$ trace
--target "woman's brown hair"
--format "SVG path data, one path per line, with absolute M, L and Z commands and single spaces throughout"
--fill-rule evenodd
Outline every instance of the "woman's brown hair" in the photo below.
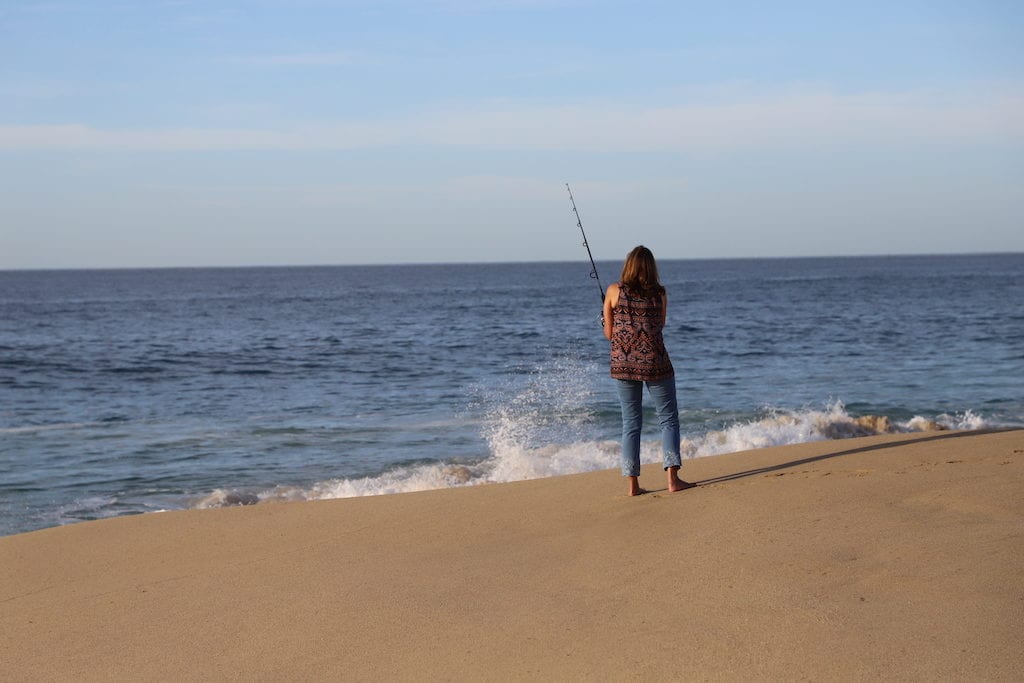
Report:
M 620 284 L 625 286 L 636 295 L 645 297 L 664 294 L 665 289 L 660 282 L 656 262 L 651 250 L 640 244 L 628 254 L 624 263 L 620 279 Z

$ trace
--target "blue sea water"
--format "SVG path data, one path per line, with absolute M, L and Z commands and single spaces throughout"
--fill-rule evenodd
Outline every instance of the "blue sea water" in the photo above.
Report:
M 538 477 L 617 466 L 619 406 L 607 372 L 607 343 L 601 335 L 599 290 L 585 263 L 0 272 L 0 535 L 83 520 L 157 510 L 376 494 Z M 685 455 L 695 458 L 731 450 L 865 433 L 852 419 L 860 415 L 885 415 L 901 431 L 920 428 L 930 421 L 957 428 L 1024 424 L 1024 254 L 988 255 L 662 261 L 659 267 L 670 297 L 666 341 L 677 370 Z M 658 461 L 654 424 L 645 432 L 644 461 Z M 622 263 L 597 263 L 605 284 L 613 280 Z

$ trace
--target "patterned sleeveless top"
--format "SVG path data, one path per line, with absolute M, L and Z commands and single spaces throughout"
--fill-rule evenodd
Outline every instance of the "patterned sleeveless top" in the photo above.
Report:
M 658 294 L 644 298 L 634 298 L 626 286 L 620 284 L 618 301 L 615 307 L 611 341 L 611 377 L 624 380 L 651 381 L 665 379 L 674 375 L 674 369 L 664 344 L 662 331 L 665 321 L 662 312 L 662 297 Z

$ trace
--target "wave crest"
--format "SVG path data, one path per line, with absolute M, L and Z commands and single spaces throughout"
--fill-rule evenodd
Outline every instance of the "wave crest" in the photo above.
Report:
M 390 494 L 525 480 L 614 468 L 618 466 L 619 444 L 616 440 L 537 444 L 545 434 L 545 420 L 537 420 L 537 404 L 550 397 L 549 388 L 533 382 L 504 407 L 490 412 L 485 432 L 491 454 L 477 462 L 437 462 L 395 467 L 377 475 L 359 478 L 339 478 L 316 483 L 309 487 L 279 486 L 260 491 L 240 489 L 218 489 L 196 501 L 193 508 L 211 508 L 279 501 L 317 500 Z M 956 429 L 979 429 L 987 426 L 983 419 L 970 411 L 953 415 L 944 414 L 932 419 L 919 416 L 900 422 L 883 415 L 850 416 L 841 401 L 834 401 L 821 410 L 786 411 L 772 408 L 764 418 L 735 423 L 723 429 L 681 439 L 681 454 L 687 459 L 782 445 L 883 434 Z M 577 430 L 587 424 L 589 416 L 566 409 L 547 413 L 561 416 L 553 421 Z M 660 439 L 646 440 L 641 447 L 642 463 L 660 462 Z

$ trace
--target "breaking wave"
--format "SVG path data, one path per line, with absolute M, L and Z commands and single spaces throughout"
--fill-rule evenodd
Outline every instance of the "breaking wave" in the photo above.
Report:
M 392 467 L 378 474 L 360 478 L 341 478 L 318 482 L 309 487 L 279 486 L 264 490 L 217 489 L 193 503 L 195 508 L 210 508 L 278 501 L 302 501 L 380 495 L 542 478 L 618 467 L 619 441 L 613 440 L 560 439 L 543 442 L 555 433 L 562 437 L 584 433 L 595 417 L 578 406 L 586 405 L 586 386 L 573 384 L 571 367 L 564 372 L 539 376 L 503 406 L 493 408 L 487 415 L 484 430 L 490 453 L 477 462 L 434 462 Z M 851 416 L 841 401 L 835 401 L 818 410 L 768 410 L 764 416 L 700 434 L 685 434 L 680 446 L 683 457 L 689 459 L 767 447 L 881 434 L 947 430 L 972 430 L 987 427 L 985 421 L 971 411 L 928 418 L 919 416 L 900 422 L 883 415 Z M 660 438 L 655 437 L 641 444 L 642 463 L 660 462 Z

